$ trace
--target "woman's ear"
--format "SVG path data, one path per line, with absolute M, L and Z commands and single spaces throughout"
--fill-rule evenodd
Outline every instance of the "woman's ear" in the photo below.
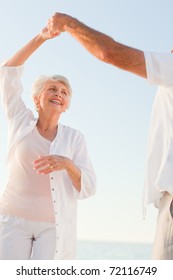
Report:
M 37 96 L 34 96 L 33 98 L 35 106 L 37 113 L 40 109 L 40 104 L 39 100 Z

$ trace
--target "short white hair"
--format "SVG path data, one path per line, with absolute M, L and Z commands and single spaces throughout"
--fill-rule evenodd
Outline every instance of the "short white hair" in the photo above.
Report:
M 46 83 L 49 81 L 57 81 L 61 82 L 67 87 L 69 95 L 71 96 L 72 94 L 72 90 L 69 82 L 67 78 L 63 76 L 59 75 L 55 75 L 47 76 L 43 75 L 39 77 L 38 77 L 34 83 L 33 82 L 32 89 L 32 97 L 37 96 L 39 95 L 44 88 Z

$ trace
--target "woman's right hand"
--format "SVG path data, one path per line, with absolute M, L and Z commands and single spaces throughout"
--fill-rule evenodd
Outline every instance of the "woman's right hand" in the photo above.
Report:
M 43 39 L 46 40 L 54 38 L 60 35 L 62 33 L 60 32 L 52 33 L 50 29 L 47 27 L 49 26 L 45 27 L 44 27 L 40 33 L 40 37 L 41 35 Z

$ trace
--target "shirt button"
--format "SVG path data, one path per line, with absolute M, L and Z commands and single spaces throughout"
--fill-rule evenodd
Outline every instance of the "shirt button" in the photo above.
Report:
M 53 177 L 51 177 L 51 180 L 53 180 Z
M 52 191 L 54 191 L 54 188 L 52 188 Z

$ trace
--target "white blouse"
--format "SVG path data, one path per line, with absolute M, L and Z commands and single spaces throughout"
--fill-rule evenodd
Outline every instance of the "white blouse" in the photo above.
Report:
M 11 171 L 8 178 L 8 182 L 2 197 L 0 201 L 0 214 L 6 214 L 14 216 L 23 218 L 27 220 L 42 222 L 55 222 L 54 215 L 53 206 L 49 181 L 49 175 L 40 176 L 33 168 L 33 162 L 41 156 L 49 155 L 50 145 L 51 147 L 51 141 L 49 141 L 40 135 L 36 127 L 28 134 L 18 143 L 11 159 Z
M 83 199 L 95 194 L 95 190 L 96 182 L 95 173 L 87 153 L 86 143 L 82 134 L 76 130 L 58 123 L 58 133 L 51 145 L 49 150 L 49 154 L 56 154 L 68 157 L 81 169 L 81 191 L 79 192 L 76 190 L 67 174 L 64 170 L 50 173 L 49 178 L 49 184 L 51 192 L 53 206 L 55 219 L 56 231 L 56 245 L 54 259 L 74 259 L 75 257 L 77 232 L 77 199 Z M 23 71 L 23 66 L 11 67 L 2 66 L 0 69 L 0 92 L 2 96 L 2 100 L 8 120 L 9 127 L 8 144 L 8 153 L 7 160 L 9 171 L 9 175 L 12 171 L 12 159 L 18 145 L 22 139 L 34 130 L 37 122 L 31 110 L 26 107 L 21 97 L 21 94 L 23 90 L 20 78 Z
M 173 195 L 173 54 L 165 53 L 158 53 L 146 52 L 145 57 L 147 72 L 147 77 L 150 84 L 159 85 L 155 98 L 152 110 L 151 121 L 149 132 L 148 143 L 146 166 L 146 170 L 144 186 L 143 207 L 145 216 L 146 207 L 150 203 L 154 203 L 157 208 L 160 199 L 165 191 L 166 191 Z

